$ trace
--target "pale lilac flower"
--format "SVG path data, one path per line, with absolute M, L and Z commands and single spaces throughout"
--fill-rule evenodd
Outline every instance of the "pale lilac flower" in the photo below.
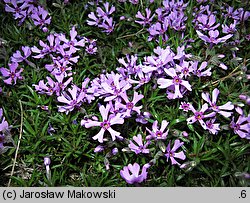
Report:
M 144 124 L 148 123 L 148 122 L 147 118 L 148 120 L 151 116 L 152 115 L 148 112 L 144 112 L 142 113 L 138 115 L 137 114 L 136 122 L 138 122 Z
M 210 30 L 215 30 L 218 26 L 219 28 L 220 23 L 217 23 L 215 26 L 216 20 L 216 16 L 212 14 L 210 15 L 201 14 L 201 15 L 197 17 L 197 21 L 199 22 L 198 27 L 201 30 L 205 31 Z
M 149 130 L 147 127 L 146 130 L 151 134 L 146 137 L 147 140 L 155 139 L 158 140 L 165 140 L 167 137 L 169 131 L 170 130 L 165 128 L 168 126 L 169 122 L 168 122 L 165 120 L 163 120 L 161 124 L 161 128 L 159 130 L 158 127 L 158 121 L 156 121 L 158 120 L 154 121 L 152 126 L 152 130 Z
M 121 108 L 125 110 L 124 114 L 126 117 L 130 117 L 132 112 L 132 111 L 136 111 L 138 115 L 139 113 L 140 115 L 140 109 L 143 107 L 141 106 L 135 107 L 137 106 L 135 106 L 137 102 L 141 100 L 144 96 L 142 94 L 138 94 L 135 90 L 134 92 L 133 99 L 132 101 L 129 101 L 126 91 L 124 91 L 124 92 L 120 94 L 120 97 L 124 100 L 126 104 L 118 103 L 118 108 Z
M 104 101 L 108 101 L 116 99 L 120 95 L 131 87 L 131 84 L 128 83 L 128 81 L 124 80 L 120 74 L 113 74 L 115 75 L 111 76 L 112 78 L 107 79 L 109 80 L 104 81 L 100 84 L 103 89 L 103 93 L 106 94 Z
M 146 14 L 144 17 L 140 11 L 138 11 L 135 17 L 140 19 L 142 20 L 136 20 L 135 22 L 140 24 L 144 26 L 149 25 L 147 24 L 151 24 L 151 22 L 153 19 L 155 15 L 153 14 L 151 17 L 151 10 L 148 8 L 146 8 Z
M 51 23 L 51 17 L 49 15 L 48 11 L 46 11 L 43 7 L 39 6 L 33 10 L 33 15 L 32 13 L 31 17 L 35 25 L 40 27 L 41 28 L 45 27 Z
M 97 12 L 99 17 L 104 18 L 102 19 L 107 20 L 108 16 L 109 16 L 115 11 L 115 7 L 112 5 L 109 9 L 109 3 L 107 2 L 103 4 L 105 9 L 104 12 L 102 8 L 98 7 L 97 8 Z
M 27 16 L 27 12 L 26 10 L 29 6 L 28 2 L 23 1 L 11 0 L 4 0 L 6 4 L 5 5 L 5 10 L 6 12 L 10 12 L 13 13 L 14 18 L 16 19 L 20 19 L 19 24 L 20 26 L 23 23 Z
M 130 3 L 134 4 L 138 4 L 139 2 L 139 0 L 129 0 Z
M 206 103 L 204 104 L 203 104 L 200 111 L 196 111 L 192 105 L 190 103 L 190 107 L 191 111 L 195 114 L 193 116 L 187 119 L 187 123 L 190 124 L 192 124 L 196 122 L 196 121 L 200 121 L 199 122 L 204 129 L 205 129 L 206 131 L 207 127 L 204 121 L 203 120 L 204 118 L 208 118 L 213 117 L 217 114 L 214 112 L 207 114 L 204 113 L 208 110 L 208 104 Z
M 103 32 L 105 32 L 109 34 L 112 32 L 113 32 L 115 25 L 113 22 L 113 18 L 107 18 L 106 20 L 102 22 L 103 23 L 99 25 L 99 27 L 104 29 Z
M 137 73 L 135 75 L 136 79 L 133 79 L 129 78 L 128 81 L 130 84 L 138 84 L 133 88 L 136 89 L 137 89 L 143 85 L 149 82 L 151 78 L 151 73 L 143 73 L 142 69 L 138 69 Z M 140 80 L 135 80 L 138 78 Z
M 209 132 L 213 134 L 217 134 L 220 129 L 219 126 L 221 124 L 217 123 L 214 123 L 216 119 L 214 118 L 215 119 L 211 119 L 207 121 L 206 122 L 206 126 L 208 131 L 209 129 Z
M 213 111 L 222 115 L 225 117 L 230 117 L 232 114 L 232 112 L 228 112 L 230 109 L 231 111 L 234 107 L 235 106 L 231 103 L 233 102 L 228 102 L 225 104 L 221 106 L 217 106 L 216 101 L 217 103 L 218 96 L 220 92 L 217 88 L 215 88 L 212 93 L 212 101 L 211 101 L 209 93 L 202 93 L 202 97 L 205 101 L 209 103 L 210 106 Z M 226 109 L 227 111 L 225 111 Z
M 88 14 L 88 18 L 91 20 L 87 20 L 87 24 L 93 26 L 98 26 L 100 23 L 101 19 L 100 19 L 96 16 L 94 12 L 90 12 L 92 13 Z
M 211 71 L 211 67 L 209 67 L 208 69 L 204 69 L 207 67 L 207 62 L 205 62 L 205 61 L 201 63 L 200 67 L 198 69 L 198 61 L 195 61 L 192 66 L 193 70 L 195 75 L 199 77 L 211 76 L 212 72 Z
M 19 64 L 15 62 L 14 62 L 10 64 L 8 64 L 9 68 L 10 69 L 3 68 L 5 67 L 0 68 L 0 71 L 2 75 L 4 78 L 4 83 L 11 85 L 11 84 L 15 85 L 17 81 L 17 79 L 21 80 L 24 78 L 21 75 L 22 71 L 23 73 L 23 68 L 17 69 Z
M 94 150 L 95 153 L 102 152 L 104 150 L 104 146 L 102 145 L 98 145 Z
M 196 30 L 197 35 L 198 33 L 199 38 L 200 38 L 205 42 L 212 44 L 216 44 L 224 42 L 228 39 L 232 37 L 233 35 L 234 34 L 229 34 L 223 37 L 219 38 L 218 39 L 219 33 L 219 31 L 217 30 L 210 30 L 208 33 L 209 36 L 202 34 L 200 31 Z
M 65 35 L 63 34 L 59 35 L 58 38 L 63 42 L 65 43 L 61 46 L 65 49 L 69 48 L 72 53 L 74 53 L 78 51 L 80 49 L 76 47 L 84 47 L 86 42 L 88 41 L 86 40 L 88 39 L 84 38 L 78 41 L 76 38 L 77 36 L 77 32 L 75 28 L 75 27 L 74 25 L 70 31 L 70 40 L 66 39 Z
M 180 86 L 184 86 L 187 90 L 192 91 L 191 85 L 190 85 L 188 81 L 182 80 L 182 78 L 181 77 L 177 75 L 176 70 L 174 68 L 170 68 L 168 69 L 164 68 L 164 70 L 168 76 L 172 77 L 173 79 L 158 78 L 157 83 L 160 85 L 159 88 L 169 88 L 170 86 L 174 86 L 175 90 L 173 99 L 180 98 L 184 97 L 183 96 L 180 91 Z
M 142 167 L 142 171 L 140 174 L 140 165 L 136 163 L 132 164 L 134 165 L 130 164 L 128 166 L 124 166 L 122 171 L 121 169 L 120 173 L 121 177 L 129 184 L 140 183 L 147 179 L 147 170 L 150 166 L 150 164 L 146 164 Z
M 69 94 L 65 92 L 62 93 L 61 96 L 57 97 L 57 100 L 60 102 L 66 104 L 63 106 L 58 106 L 58 111 L 61 112 L 65 112 L 67 115 L 71 110 L 72 112 L 75 108 L 79 108 L 81 105 L 85 96 L 85 93 L 80 91 L 79 93 L 78 89 L 79 89 L 76 85 L 72 85 L 72 89 L 68 88 L 68 92 L 71 94 L 69 96 Z
M 232 120 L 230 124 L 230 126 L 234 131 L 234 133 L 239 135 L 242 138 L 250 139 L 250 115 L 247 116 L 247 117 L 243 115 L 240 115 L 237 121 L 235 123 L 234 118 L 233 116 Z
M 129 147 L 131 151 L 135 152 L 137 154 L 141 153 L 145 153 L 145 154 L 149 153 L 149 149 L 147 149 L 147 148 L 150 143 L 151 142 L 147 141 L 143 144 L 143 142 L 141 134 L 136 135 L 138 136 L 133 136 L 133 141 L 130 140 L 130 142 L 128 146 Z
M 179 64 L 181 65 L 176 64 L 176 71 L 180 73 L 180 77 L 183 78 L 183 76 L 186 80 L 187 76 L 190 76 L 190 72 L 191 73 L 193 72 L 193 68 L 191 64 L 190 63 L 190 62 L 185 61 L 181 61 L 183 62 Z
M 124 139 L 122 138 L 124 137 L 120 136 L 120 132 L 118 132 L 112 129 L 111 126 L 117 124 L 122 124 L 124 123 L 124 119 L 122 118 L 120 113 L 118 113 L 115 115 L 108 115 L 111 107 L 110 104 L 106 104 L 106 109 L 102 104 L 99 108 L 102 118 L 102 122 L 98 121 L 89 121 L 85 123 L 84 124 L 85 128 L 89 128 L 94 126 L 98 126 L 102 128 L 101 129 L 98 134 L 92 137 L 94 140 L 98 140 L 101 143 L 103 143 L 104 139 L 104 135 L 105 131 L 107 131 L 111 134 L 112 140 L 113 141 L 117 139 L 115 138 Z
M 54 91 L 55 93 L 57 89 L 57 85 L 56 82 L 52 81 L 54 80 L 48 76 L 46 77 L 47 81 L 45 84 L 44 80 L 40 80 L 38 84 L 38 85 L 33 84 L 32 86 L 34 86 L 36 91 L 40 94 L 46 94 L 50 96 L 54 94 Z
M 180 109 L 181 109 L 186 112 L 188 112 L 190 109 L 190 103 L 185 102 L 181 102 L 181 104 L 179 108 Z
M 226 24 L 224 25 L 223 23 L 222 28 L 222 32 L 226 34 L 232 34 L 236 32 L 237 31 L 236 26 L 237 21 L 235 20 L 234 19 L 234 23 L 233 23 L 228 26 Z
M 73 56 L 74 53 L 73 53 L 71 49 L 66 51 L 61 47 L 60 46 L 59 51 L 62 57 L 60 61 L 60 62 L 64 63 L 62 62 L 66 61 L 70 64 L 72 64 L 72 62 L 75 63 L 77 63 L 80 56 Z
M 26 59 L 31 55 L 31 51 L 30 47 L 26 46 L 22 46 L 23 56 L 19 50 L 18 50 L 12 55 L 11 60 L 12 62 L 16 62 L 18 63 L 24 61 L 28 63 L 29 64 L 30 62 Z
M 180 142 L 180 140 L 176 139 L 178 140 L 175 140 L 173 148 L 171 150 L 171 144 L 169 141 L 168 147 L 167 145 L 165 156 L 167 157 L 167 161 L 168 161 L 170 157 L 171 163 L 172 165 L 176 164 L 179 165 L 181 164 L 177 162 L 175 158 L 182 159 L 180 160 L 185 160 L 186 158 L 186 157 L 183 151 L 177 152 L 176 152 L 178 148 L 180 148 L 184 143 L 185 142 Z

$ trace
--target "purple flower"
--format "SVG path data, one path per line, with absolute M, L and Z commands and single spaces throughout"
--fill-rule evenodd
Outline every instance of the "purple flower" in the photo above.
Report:
M 3 81 L 7 84 L 11 85 L 14 82 L 13 86 L 14 84 L 15 86 L 17 79 L 21 80 L 24 78 L 21 75 L 22 71 L 23 73 L 23 68 L 21 68 L 18 70 L 17 71 L 18 65 L 18 63 L 14 62 L 10 64 L 7 65 L 9 65 L 9 69 L 3 68 L 5 67 L 0 68 L 0 71 L 2 75 L 5 79 Z
M 11 148 L 7 146 L 4 146 L 4 142 L 5 143 L 11 142 L 14 143 L 14 142 L 10 136 L 9 133 L 9 126 L 7 121 L 6 121 L 4 116 L 3 115 L 3 110 L 4 109 L 0 108 L 0 154 L 1 154 L 7 151 L 8 148 Z
M 108 79 L 106 79 L 100 84 L 103 92 L 102 94 L 106 94 L 104 101 L 110 101 L 115 99 L 119 96 L 124 92 L 130 88 L 132 86 L 127 82 L 129 81 L 124 80 L 123 77 L 119 74 L 111 74 Z
M 124 114 L 126 117 L 130 117 L 131 116 L 131 112 L 134 111 L 135 111 L 139 114 L 140 114 L 140 110 L 142 107 L 143 106 L 136 107 L 135 104 L 144 97 L 143 95 L 139 94 L 135 91 L 134 92 L 133 100 L 131 101 L 129 101 L 126 91 L 120 94 L 121 98 L 122 97 L 126 104 L 125 105 L 121 103 L 118 103 L 118 108 L 121 108 L 125 110 Z
M 203 120 L 204 118 L 208 118 L 213 117 L 217 114 L 214 112 L 210 113 L 205 115 L 204 113 L 208 110 L 208 104 L 206 103 L 204 104 L 203 104 L 201 109 L 200 111 L 196 111 L 192 105 L 190 103 L 190 107 L 191 111 L 195 114 L 193 116 L 187 119 L 187 123 L 189 124 L 193 124 L 194 122 L 199 121 L 199 122 L 204 129 L 205 129 L 206 131 L 207 127 L 204 121 Z
M 236 26 L 237 21 L 234 20 L 234 23 L 233 23 L 228 26 L 225 24 L 226 25 L 222 25 L 222 32 L 226 34 L 232 34 L 236 32 L 237 31 Z
M 234 131 L 234 133 L 239 135 L 242 138 L 250 139 L 250 115 L 248 115 L 248 117 L 243 116 L 245 115 L 240 115 L 237 121 L 235 123 L 234 118 L 234 116 L 230 124 L 230 126 Z
M 218 38 L 219 34 L 219 31 L 217 30 L 210 30 L 208 33 L 209 37 L 201 33 L 200 31 L 196 30 L 197 35 L 198 33 L 199 38 L 200 38 L 205 42 L 212 44 L 216 44 L 224 42 L 228 39 L 232 37 L 233 35 L 234 34 L 229 34 L 221 38 Z
M 32 86 L 34 86 L 36 91 L 41 94 L 46 94 L 50 96 L 53 95 L 53 94 L 56 90 L 57 89 L 57 85 L 56 82 L 53 81 L 53 79 L 47 76 L 47 78 L 46 76 L 47 81 L 48 82 L 44 83 L 44 80 L 40 80 L 38 84 L 38 85 L 33 84 Z
M 211 15 L 200 14 L 202 15 L 198 16 L 197 21 L 201 24 L 198 24 L 198 28 L 201 30 L 205 31 L 209 30 L 213 30 L 217 28 L 218 26 L 219 28 L 220 23 L 219 23 L 215 25 L 214 24 L 216 23 L 216 19 L 215 15 L 211 14 Z
M 180 165 L 181 164 L 177 162 L 175 158 L 182 159 L 180 160 L 185 160 L 186 158 L 186 157 L 183 151 L 177 152 L 176 154 L 177 149 L 181 147 L 184 143 L 185 142 L 180 142 L 180 140 L 176 139 L 178 140 L 175 140 L 173 148 L 171 150 L 170 141 L 166 149 L 166 153 L 165 156 L 167 157 L 167 161 L 168 161 L 170 157 L 171 163 L 172 165 L 176 164 Z
M 94 121 L 90 120 L 84 124 L 85 128 L 89 128 L 94 126 L 98 126 L 102 128 L 101 129 L 98 134 L 92 137 L 94 140 L 98 140 L 101 143 L 103 143 L 104 139 L 103 140 L 104 132 L 107 131 L 111 134 L 111 135 L 113 142 L 116 138 L 124 139 L 122 138 L 124 137 L 120 136 L 120 132 L 118 132 L 112 129 L 111 126 L 117 124 L 122 124 L 124 123 L 124 119 L 122 118 L 120 113 L 115 114 L 117 115 L 110 114 L 112 115 L 108 115 L 111 107 L 109 103 L 108 105 L 107 103 L 106 108 L 102 105 L 99 107 L 99 111 L 100 111 L 102 117 L 102 121 Z
M 151 22 L 155 15 L 153 14 L 151 17 L 151 10 L 148 8 L 146 8 L 146 13 L 145 18 L 140 11 L 138 11 L 135 17 L 140 19 L 142 20 L 136 20 L 135 22 L 140 24 L 144 26 L 148 24 L 151 24 Z
M 195 61 L 192 66 L 193 70 L 195 75 L 199 77 L 211 76 L 212 72 L 211 74 L 211 67 L 207 69 L 205 69 L 207 66 L 207 62 L 205 62 L 205 61 L 201 63 L 200 67 L 198 69 L 198 61 Z
M 212 101 L 211 101 L 209 93 L 202 93 L 202 98 L 207 102 L 208 102 L 211 107 L 211 108 L 213 111 L 222 115 L 225 117 L 230 117 L 232 113 L 233 112 L 228 112 L 224 110 L 232 110 L 234 108 L 234 104 L 233 106 L 232 102 L 228 102 L 225 104 L 221 106 L 217 106 L 216 101 L 217 103 L 218 96 L 220 92 L 217 88 L 215 88 L 212 93 Z
M 10 12 L 13 13 L 14 18 L 16 19 L 20 19 L 19 25 L 23 23 L 27 16 L 27 12 L 26 10 L 29 6 L 29 4 L 28 3 L 24 1 L 10 0 L 4 0 L 6 4 L 5 5 L 5 10 L 6 12 Z
M 164 70 L 167 74 L 169 76 L 173 78 L 173 79 L 158 78 L 157 83 L 160 85 L 159 88 L 169 88 L 170 86 L 174 86 L 174 94 L 173 99 L 178 98 L 182 98 L 183 96 L 180 91 L 180 85 L 184 86 L 187 90 L 192 91 L 191 86 L 188 81 L 182 80 L 182 78 L 181 77 L 177 75 L 176 70 L 173 68 L 166 69 L 166 67 Z
M 179 108 L 180 109 L 181 109 L 186 112 L 188 112 L 190 109 L 190 103 L 182 102 L 181 103 L 181 104 Z
M 101 10 L 103 9 L 99 7 L 97 7 L 97 12 L 99 17 L 104 18 L 106 21 L 106 18 L 110 15 L 115 11 L 115 6 L 114 8 L 113 4 L 109 10 L 109 3 L 107 2 L 103 4 L 105 9 L 105 11 Z
M 102 19 L 100 19 L 96 16 L 94 12 L 90 12 L 92 13 L 88 14 L 88 18 L 91 20 L 87 20 L 87 24 L 92 26 L 95 25 L 93 26 L 98 26 L 100 24 L 100 20 Z
M 88 39 L 84 38 L 78 41 L 76 38 L 77 36 L 77 32 L 75 28 L 75 27 L 74 25 L 70 31 L 70 40 L 66 39 L 65 35 L 63 33 L 61 36 L 60 34 L 58 38 L 63 42 L 65 43 L 62 45 L 64 49 L 65 49 L 69 48 L 72 53 L 74 53 L 78 51 L 80 49 L 76 47 L 84 47 L 86 42 L 88 41 L 86 40 Z
M 147 147 L 150 143 L 148 140 L 144 145 L 143 142 L 141 134 L 136 135 L 138 136 L 133 136 L 133 140 L 133 141 L 131 141 L 130 140 L 130 144 L 128 145 L 131 150 L 132 151 L 136 153 L 136 154 L 143 153 L 147 153 L 145 154 L 149 153 L 149 149 L 146 149 Z M 134 140 L 135 141 L 136 144 L 134 144 L 134 141 L 133 143 Z
M 155 139 L 158 140 L 165 140 L 167 137 L 169 129 L 168 131 L 168 128 L 165 132 L 166 127 L 170 123 L 165 120 L 163 120 L 161 124 L 161 128 L 159 130 L 158 127 L 158 121 L 156 121 L 158 120 L 154 121 L 152 126 L 152 130 L 149 130 L 147 127 L 146 130 L 151 134 L 146 137 L 147 140 Z
M 14 62 L 18 62 L 16 63 L 20 62 L 25 61 L 29 64 L 30 62 L 26 59 L 31 55 L 31 51 L 30 47 L 26 46 L 22 46 L 22 50 L 24 54 L 23 56 L 19 50 L 16 51 L 16 54 L 15 52 L 11 58 L 11 61 Z
M 78 89 L 79 89 L 76 85 L 72 85 L 72 89 L 68 88 L 68 93 L 69 91 L 70 95 L 65 92 L 63 92 L 61 96 L 57 97 L 57 100 L 62 103 L 66 103 L 65 104 L 64 106 L 58 106 L 58 111 L 61 112 L 65 112 L 67 115 L 71 110 L 72 112 L 75 108 L 79 108 L 81 105 L 85 96 L 85 93 L 81 91 L 79 93 Z
M 106 19 L 103 23 L 99 25 L 100 28 L 104 28 L 104 31 L 102 32 L 105 32 L 109 34 L 112 32 L 113 32 L 115 25 L 113 22 L 113 18 L 106 18 Z
M 206 121 L 206 126 L 208 131 L 209 129 L 209 132 L 213 134 L 217 134 L 220 129 L 219 126 L 221 124 L 217 123 L 213 123 L 215 122 L 215 118 L 213 119 L 209 119 L 211 120 Z
M 49 15 L 48 11 L 46 11 L 43 7 L 39 6 L 37 7 L 39 8 L 35 8 L 33 11 L 33 15 L 32 13 L 31 17 L 35 25 L 40 27 L 41 28 L 46 27 L 46 25 L 49 25 L 51 21 L 51 17 Z
M 147 170 L 150 166 L 149 164 L 145 164 L 142 168 L 142 171 L 139 175 L 140 169 L 140 168 L 139 164 L 135 163 L 132 165 L 133 164 L 128 164 L 130 165 L 124 167 L 120 172 L 121 177 L 129 184 L 140 183 L 147 179 Z
M 149 112 L 143 112 L 143 115 L 142 113 L 139 115 L 137 115 L 136 122 L 138 122 L 144 124 L 148 123 L 147 119 L 149 119 L 151 115 Z

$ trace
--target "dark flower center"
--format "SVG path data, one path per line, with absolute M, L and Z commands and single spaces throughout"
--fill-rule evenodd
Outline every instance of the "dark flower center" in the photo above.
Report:
M 126 104 L 126 107 L 129 109 L 133 109 L 134 105 L 132 102 L 130 102 Z
M 16 77 L 14 76 L 16 76 L 14 72 L 12 72 L 11 71 L 10 76 L 12 79 Z
M 106 130 L 110 127 L 110 122 L 106 120 L 105 120 L 100 124 L 103 129 Z
M 162 132 L 161 131 L 157 131 L 156 134 L 157 137 L 161 137 L 162 136 Z
M 178 76 L 175 76 L 173 80 L 173 82 L 175 85 L 179 85 L 182 81 Z
M 198 120 L 202 120 L 204 118 L 203 113 L 204 112 L 195 112 L 195 118 Z

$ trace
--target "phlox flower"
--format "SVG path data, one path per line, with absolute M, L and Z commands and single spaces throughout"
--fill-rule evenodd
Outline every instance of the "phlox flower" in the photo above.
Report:
M 4 68 L 5 67 L 0 68 L 0 71 L 2 75 L 4 78 L 4 83 L 11 85 L 11 84 L 15 85 L 17 81 L 17 79 L 21 80 L 24 78 L 21 75 L 22 71 L 23 73 L 23 68 L 17 69 L 19 65 L 18 63 L 14 62 L 10 64 L 8 64 L 9 68 L 10 69 Z
M 34 9 L 32 14 L 31 17 L 35 25 L 41 27 L 39 28 L 43 28 L 45 27 L 51 23 L 51 17 L 49 15 L 48 11 L 46 11 L 43 7 L 39 6 L 38 7 Z
M 11 60 L 12 62 L 16 62 L 18 63 L 24 61 L 28 63 L 29 64 L 30 62 L 26 59 L 31 55 L 31 51 L 30 47 L 26 46 L 22 46 L 23 56 L 19 50 L 18 50 L 12 55 Z
M 151 143 L 148 141 L 147 140 L 145 144 L 143 144 L 143 142 L 141 134 L 136 135 L 138 136 L 133 136 L 133 141 L 130 140 L 130 142 L 128 146 L 129 147 L 131 151 L 135 152 L 137 154 L 141 153 L 145 153 L 145 154 L 149 153 L 149 149 L 147 149 L 147 146 Z
M 202 14 L 197 17 L 197 21 L 199 22 L 198 27 L 201 30 L 205 31 L 209 30 L 213 30 L 217 28 L 218 26 L 219 28 L 220 23 L 215 24 L 216 22 L 216 16 L 214 14 L 208 15 Z
M 246 116 L 244 116 L 243 114 L 239 116 L 236 122 L 235 123 L 235 118 L 233 117 L 231 122 L 229 127 L 233 129 L 235 134 L 237 134 L 242 138 L 250 139 L 250 115 Z
M 213 117 L 217 114 L 214 112 L 212 112 L 208 114 L 204 114 L 208 109 L 208 104 L 206 103 L 204 104 L 203 104 L 200 111 L 196 111 L 192 105 L 190 103 L 190 107 L 191 111 L 195 114 L 193 116 L 187 119 L 187 123 L 190 124 L 192 124 L 196 122 L 197 120 L 206 131 L 207 127 L 204 121 L 203 120 L 204 118 L 208 118 Z
M 144 96 L 142 94 L 138 94 L 135 90 L 134 93 L 132 101 L 129 100 L 127 94 L 125 90 L 124 92 L 120 94 L 120 97 L 124 100 L 126 104 L 120 103 L 119 101 L 118 106 L 118 108 L 121 108 L 126 111 L 123 113 L 126 117 L 130 117 L 133 110 L 134 111 L 138 113 L 136 114 L 140 114 L 140 109 L 143 107 L 141 106 L 135 107 L 137 106 L 135 106 L 137 102 L 139 102 Z
M 108 16 L 109 16 L 115 11 L 115 7 L 112 5 L 109 9 L 109 3 L 107 2 L 106 1 L 103 5 L 105 9 L 104 11 L 101 7 L 97 7 L 97 12 L 99 17 L 104 18 L 106 20 Z
M 218 96 L 220 92 L 217 88 L 215 88 L 212 93 L 212 101 L 211 101 L 209 93 L 204 93 L 203 91 L 202 96 L 202 97 L 211 107 L 211 108 L 213 111 L 222 115 L 225 117 L 230 117 L 232 113 L 233 112 L 228 112 L 228 111 L 233 109 L 234 108 L 234 104 L 233 106 L 232 102 L 228 102 L 225 104 L 221 106 L 219 106 L 216 104 L 218 97 Z
M 211 71 L 211 67 L 207 68 L 209 69 L 205 69 L 207 66 L 207 62 L 205 62 L 205 61 L 201 63 L 200 67 L 198 69 L 198 61 L 195 61 L 192 66 L 192 67 L 194 74 L 195 75 L 199 77 L 211 76 L 212 72 Z
M 218 39 L 219 33 L 219 31 L 217 30 L 210 30 L 208 33 L 209 36 L 202 34 L 200 31 L 196 30 L 196 32 L 200 39 L 201 38 L 204 42 L 212 44 L 216 44 L 224 42 L 228 39 L 232 37 L 233 35 L 234 34 L 229 34 L 223 37 L 219 38 Z
M 144 26 L 148 25 L 146 24 L 151 24 L 151 22 L 153 19 L 155 15 L 154 13 L 151 17 L 151 10 L 148 8 L 146 8 L 146 14 L 144 17 L 140 11 L 138 11 L 135 17 L 140 19 L 142 20 L 136 20 L 135 22 L 140 24 Z
M 167 161 L 168 161 L 170 157 L 171 163 L 172 165 L 176 164 L 179 165 L 181 164 L 176 161 L 176 158 L 183 160 L 187 159 L 186 158 L 186 157 L 183 151 L 177 152 L 176 153 L 177 149 L 178 149 L 185 143 L 183 142 L 179 142 L 181 141 L 177 139 L 176 141 L 175 139 L 174 145 L 171 150 L 171 143 L 170 141 L 166 149 L 165 156 L 167 157 Z
M 100 111 L 102 117 L 102 121 L 89 120 L 88 122 L 84 123 L 85 128 L 89 128 L 94 126 L 98 126 L 102 128 L 101 129 L 99 132 L 99 133 L 92 137 L 94 140 L 98 140 L 101 143 L 103 143 L 104 139 L 104 135 L 105 131 L 108 131 L 110 134 L 112 138 L 112 141 L 116 140 L 116 138 L 123 139 L 123 138 L 124 137 L 120 136 L 120 132 L 118 132 L 112 129 L 111 126 L 117 124 L 122 124 L 124 123 L 124 119 L 122 118 L 120 113 L 115 114 L 117 115 L 111 114 L 109 116 L 110 108 L 111 108 L 110 104 L 107 104 L 105 108 L 102 104 L 99 108 L 99 112 Z
M 58 101 L 65 104 L 64 106 L 58 106 L 58 111 L 61 112 L 65 112 L 67 115 L 71 110 L 72 112 L 75 108 L 79 108 L 81 105 L 85 96 L 85 93 L 80 91 L 81 92 L 77 91 L 80 89 L 75 85 L 72 85 L 72 88 L 68 88 L 68 93 L 64 92 L 62 92 L 61 96 L 57 97 L 57 101 Z
M 5 10 L 6 12 L 10 12 L 13 13 L 14 18 L 16 19 L 20 19 L 19 25 L 23 23 L 27 16 L 27 10 L 26 10 L 29 6 L 28 2 L 23 1 L 11 0 L 5 0 L 3 1 L 7 4 L 5 4 Z
M 147 128 L 146 129 L 150 134 L 145 138 L 148 140 L 154 139 L 159 140 L 165 140 L 167 137 L 169 130 L 165 128 L 169 125 L 168 124 L 170 123 L 165 120 L 163 120 L 161 124 L 161 128 L 159 130 L 158 127 L 158 121 L 156 121 L 158 120 L 154 121 L 152 126 L 152 130 L 151 130 Z
M 78 41 L 76 38 L 77 36 L 77 32 L 75 28 L 75 27 L 74 25 L 70 31 L 70 40 L 66 39 L 66 36 L 63 34 L 59 35 L 58 37 L 60 40 L 61 41 L 65 43 L 61 46 L 65 49 L 68 49 L 69 48 L 72 53 L 74 53 L 78 51 L 80 49 L 76 47 L 85 47 L 85 45 L 87 41 L 87 39 L 86 38 L 82 38 L 82 39 Z
M 140 165 L 136 163 L 132 164 L 134 165 L 130 164 L 128 166 L 124 166 L 122 171 L 121 169 L 120 173 L 121 177 L 129 184 L 140 183 L 147 179 L 147 170 L 150 166 L 150 164 L 145 164 L 142 168 L 141 174 L 140 171 Z
M 211 120 L 206 121 L 206 126 L 208 131 L 209 129 L 209 132 L 213 134 L 217 134 L 220 129 L 219 126 L 220 124 L 219 123 L 215 123 L 215 119 L 216 121 L 215 117 L 214 119 L 209 119 Z
M 177 74 L 175 69 L 173 68 L 166 69 L 166 67 L 164 70 L 168 76 L 172 77 L 173 79 L 158 78 L 157 83 L 160 85 L 159 88 L 169 88 L 170 86 L 174 86 L 174 94 L 173 99 L 180 98 L 184 97 L 183 96 L 180 91 L 180 86 L 184 86 L 187 90 L 192 91 L 191 85 L 190 85 L 188 81 L 182 80 L 182 78 L 178 75 Z

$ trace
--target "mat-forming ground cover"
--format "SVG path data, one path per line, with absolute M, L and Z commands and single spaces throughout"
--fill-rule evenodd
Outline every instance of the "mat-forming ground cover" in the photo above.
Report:
M 93 1 L 77 0 L 64 1 L 26 0 L 3 0 L 0 4 L 0 17 L 1 21 L 0 38 L 0 181 L 2 186 L 157 186 L 249 186 L 250 174 L 250 114 L 249 110 L 250 100 L 249 72 L 250 44 L 250 1 L 164 0 L 97 0 Z

